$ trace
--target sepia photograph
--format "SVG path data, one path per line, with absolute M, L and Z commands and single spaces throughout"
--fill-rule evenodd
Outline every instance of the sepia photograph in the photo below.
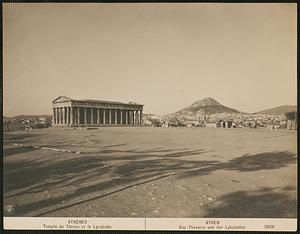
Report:
M 297 39 L 297 3 L 164 3 L 31 3 L 3 3 L 3 201 L 4 229 L 129 229 L 228 230 L 262 230 L 296 230 L 297 222 Z

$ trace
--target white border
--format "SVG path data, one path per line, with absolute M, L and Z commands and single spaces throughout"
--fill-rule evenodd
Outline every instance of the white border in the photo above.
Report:
M 201 231 L 276 231 L 297 231 L 297 219 L 292 219 L 288 218 L 284 219 L 260 218 L 85 218 L 65 217 L 61 218 L 55 217 L 4 217 L 4 229 L 8 230 L 160 230 Z

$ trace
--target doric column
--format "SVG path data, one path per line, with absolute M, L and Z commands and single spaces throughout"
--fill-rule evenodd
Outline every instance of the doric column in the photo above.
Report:
M 66 116 L 67 114 L 66 107 L 63 107 L 64 118 L 63 116 L 64 125 L 66 125 Z
M 138 125 L 138 111 L 135 111 L 135 125 Z
M 62 107 L 61 110 L 61 124 L 64 125 L 64 107 Z
M 70 125 L 73 125 L 73 111 L 74 111 L 73 107 L 70 107 Z
M 59 115 L 60 111 L 59 108 L 56 108 L 56 116 L 57 116 L 56 120 L 57 124 L 60 124 L 60 113 Z
M 60 122 L 59 108 L 57 106 L 56 111 L 56 117 L 57 115 L 56 121 L 58 125 Z
M 114 124 L 117 124 L 117 109 L 115 109 L 115 120 Z
M 121 108 L 120 113 L 120 124 L 123 124 L 123 110 Z
M 56 121 L 56 125 L 57 125 L 59 120 L 58 119 L 58 108 L 55 108 L 56 119 L 55 123 Z
M 60 113 L 61 117 L 60 122 L 61 125 L 64 123 L 63 120 L 64 115 L 63 108 L 62 106 L 60 109 Z
M 71 107 L 69 105 L 68 110 L 69 108 L 69 114 L 68 123 L 70 126 L 71 122 Z
M 131 110 L 128 110 L 128 123 L 130 126 L 131 122 Z
M 126 110 L 125 113 L 125 124 L 128 124 L 128 110 Z
M 109 109 L 109 124 L 112 124 L 112 120 L 111 122 L 112 118 L 111 120 L 112 114 L 111 116 L 112 109 Z
M 65 120 L 66 114 L 65 107 L 61 108 L 63 109 L 63 119 L 62 124 L 65 125 L 66 124 Z
M 103 124 L 106 124 L 106 112 L 104 108 L 103 111 Z
M 139 125 L 139 118 L 138 111 L 135 112 L 135 116 L 136 122 L 135 120 L 135 125 Z
M 60 109 L 58 108 L 56 108 L 57 114 L 57 124 L 60 124 Z
M 66 118 L 66 124 L 69 125 L 69 120 L 70 114 L 69 107 L 66 107 L 67 112 L 66 115 L 67 113 Z
M 135 123 L 135 119 L 134 116 L 135 112 L 136 111 L 132 110 L 132 125 L 136 124 Z
M 61 123 L 63 126 L 64 122 L 64 107 L 62 107 L 61 110 Z
M 91 118 L 91 124 L 93 124 L 93 108 L 91 108 L 91 114 L 90 112 Z
M 57 107 L 57 113 L 58 119 L 57 117 L 58 121 L 58 124 L 61 124 L 61 108 L 59 107 Z
M 100 122 L 100 110 L 101 109 L 97 108 L 97 123 L 99 126 Z
M 56 124 L 55 123 L 55 108 L 53 108 L 53 112 L 52 121 L 52 125 Z
M 73 107 L 73 124 L 76 124 L 77 122 L 77 116 L 78 118 L 77 113 L 77 108 L 79 107 L 74 108 L 76 107 Z
M 56 111 L 54 107 L 53 110 L 53 118 L 52 122 L 53 120 L 53 125 L 55 125 L 56 117 Z
M 60 124 L 62 124 L 63 116 L 62 107 L 60 107 Z
M 79 126 L 80 122 L 80 107 L 77 107 L 77 123 Z
M 71 107 L 69 107 L 69 116 L 68 123 L 70 126 L 71 120 Z
M 143 115 L 141 110 L 140 113 L 140 124 L 143 125 Z
M 65 123 L 67 126 L 68 122 L 68 107 L 65 107 Z
M 88 108 L 84 107 L 84 123 L 86 126 L 87 122 L 87 109 Z
M 60 124 L 60 109 L 58 108 L 56 108 L 57 114 L 57 124 Z
M 62 119 L 61 124 L 64 125 L 64 114 L 65 116 L 64 111 L 64 106 L 63 108 L 62 106 L 61 111 L 62 115 L 61 113 Z

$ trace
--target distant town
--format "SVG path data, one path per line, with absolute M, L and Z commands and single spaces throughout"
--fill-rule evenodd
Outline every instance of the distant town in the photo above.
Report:
M 284 129 L 297 130 L 297 115 L 296 106 L 282 106 L 263 111 L 256 113 L 245 113 L 225 106 L 216 101 L 212 98 L 206 98 L 193 103 L 192 105 L 172 114 L 162 116 L 154 114 L 142 114 L 143 121 L 142 122 L 144 127 L 186 127 L 191 128 L 195 127 L 216 128 L 268 128 L 272 130 L 279 129 Z M 53 115 L 19 115 L 21 116 L 9 117 L 3 117 L 3 131 L 29 130 L 39 128 L 47 128 L 53 125 Z
M 246 113 L 224 106 L 211 97 L 208 97 L 195 102 L 191 105 L 177 112 L 161 117 L 162 116 L 152 115 L 144 116 L 144 125 L 147 126 L 172 127 L 195 127 L 218 128 L 259 128 L 282 129 L 296 129 L 297 125 L 296 106 L 282 106 L 263 111 L 256 113 Z
M 167 119 L 163 117 L 155 115 L 150 115 L 144 116 L 144 126 L 167 127 L 195 127 L 218 128 L 259 128 L 282 129 L 292 129 L 296 130 L 297 126 L 296 121 L 296 112 L 289 112 L 282 116 L 275 116 L 263 114 L 229 114 L 225 113 L 217 114 L 203 115 L 196 119 L 183 118 L 179 119 L 175 118 Z

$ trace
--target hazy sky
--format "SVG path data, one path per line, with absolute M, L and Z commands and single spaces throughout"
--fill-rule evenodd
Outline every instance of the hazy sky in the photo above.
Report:
M 51 114 L 51 100 L 61 95 L 76 99 L 96 99 L 128 102 L 133 101 L 144 104 L 144 113 L 166 114 L 174 112 L 200 99 L 209 96 L 227 106 L 248 112 L 253 112 L 284 104 L 296 105 L 296 4 L 11 4 L 3 3 L 4 45 L 3 49 L 4 63 L 4 115 L 11 116 L 22 114 Z

